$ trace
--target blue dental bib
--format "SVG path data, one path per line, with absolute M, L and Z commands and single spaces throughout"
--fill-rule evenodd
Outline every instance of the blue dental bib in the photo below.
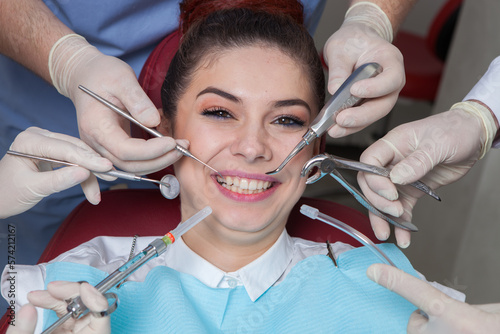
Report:
M 366 246 L 341 253 L 336 268 L 327 256 L 317 255 L 309 257 L 298 263 L 281 283 L 270 288 L 253 303 L 243 287 L 216 289 L 207 287 L 195 278 L 164 266 L 154 267 L 143 282 L 126 282 L 118 289 L 109 290 L 118 294 L 120 301 L 118 309 L 111 315 L 112 333 L 385 333 L 405 333 L 410 314 L 417 308 L 396 294 L 379 286 L 367 278 L 365 273 L 368 266 L 380 261 Z M 86 265 L 63 262 L 48 264 L 46 283 L 56 280 L 77 281 L 86 280 L 94 286 L 108 275 L 104 272 Z M 404 255 L 392 244 L 378 245 L 399 268 L 416 276 L 416 273 Z M 44 314 L 44 329 L 58 319 L 54 311 L 46 310 Z

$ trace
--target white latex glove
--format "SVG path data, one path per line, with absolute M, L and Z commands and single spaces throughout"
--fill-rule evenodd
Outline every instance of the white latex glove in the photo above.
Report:
M 411 221 L 413 208 L 417 201 L 424 193 L 410 186 L 399 187 L 399 193 L 394 183 L 404 185 L 420 180 L 433 189 L 453 182 L 464 176 L 491 144 L 494 133 L 487 132 L 482 118 L 472 110 L 466 111 L 464 109 L 480 106 L 476 103 L 463 102 L 455 105 L 461 107 L 420 120 L 398 126 L 365 150 L 359 159 L 363 162 L 374 165 L 392 168 L 390 179 L 364 173 L 358 173 L 358 182 L 364 194 L 373 205 L 382 211 L 395 216 L 400 216 L 407 221 Z M 374 215 L 370 214 L 371 223 L 377 237 L 381 240 L 386 240 L 390 233 L 389 224 Z M 410 232 L 396 227 L 395 234 L 399 246 L 405 248 L 410 244 Z M 495 124 L 491 114 L 485 108 L 483 116 L 490 116 L 490 121 Z
M 96 312 L 105 311 L 108 307 L 108 300 L 92 286 L 87 283 L 80 283 L 57 281 L 47 284 L 47 290 L 39 291 L 34 291 L 28 294 L 28 299 L 32 305 L 55 311 L 59 317 L 67 313 L 66 307 L 67 307 L 66 299 L 73 298 L 77 296 L 81 296 L 83 302 L 91 311 Z M 54 333 L 106 334 L 111 332 L 109 316 L 103 317 L 95 317 L 91 313 L 76 320 L 71 318 L 59 327 Z M 17 331 L 17 327 L 9 327 L 9 333 L 33 333 L 33 331 Z M 30 317 L 29 324 L 33 324 L 33 316 Z M 27 325 L 29 321 L 24 321 L 23 326 Z M 21 312 L 26 306 L 31 307 L 29 304 L 21 308 Z M 22 319 L 18 318 L 17 321 L 21 324 Z M 35 325 L 36 323 L 36 313 L 35 315 Z
M 80 137 L 100 154 L 110 160 L 121 169 L 143 175 L 160 170 L 176 161 L 181 157 L 181 153 L 174 149 L 176 142 L 173 138 L 167 137 L 146 140 L 130 137 L 129 121 L 120 116 L 79 89 L 78 85 L 82 85 L 121 108 L 126 110 L 141 123 L 148 127 L 154 127 L 160 124 L 160 115 L 158 111 L 139 85 L 135 73 L 129 65 L 117 58 L 104 55 L 86 41 L 82 36 L 73 34 L 62 37 L 52 48 L 49 59 L 49 70 L 54 85 L 60 93 L 70 98 L 74 103 L 77 114 Z
M 34 306 L 30 304 L 27 304 L 20 308 L 16 315 L 15 326 L 9 326 L 7 330 L 6 334 L 33 334 L 35 330 L 37 319 L 37 314 L 36 310 Z
M 337 117 L 336 124 L 328 131 L 329 135 L 335 138 L 344 136 L 361 130 L 389 113 L 396 102 L 398 95 L 405 83 L 405 76 L 402 53 L 392 43 L 392 27 L 386 15 L 374 5 L 360 4 L 350 8 L 342 25 L 326 42 L 324 48 L 324 57 L 329 69 L 328 90 L 332 95 L 354 70 L 365 63 L 376 62 L 382 66 L 383 72 L 374 78 L 363 80 L 351 86 L 351 92 L 354 96 L 372 99 L 357 107 L 343 110 Z
M 424 317 L 417 309 L 411 316 L 407 328 L 407 333 L 432 334 L 451 334 L 466 333 L 471 334 L 500 333 L 500 304 L 470 305 L 451 298 L 427 283 L 396 268 L 383 264 L 373 264 L 367 270 L 367 276 L 373 281 L 403 297 L 427 314 L 429 318 Z
M 48 163 L 6 154 L 0 161 L 0 219 L 24 212 L 32 207 L 45 197 L 76 185 L 80 183 L 88 201 L 96 205 L 100 200 L 100 192 L 97 180 L 89 171 L 105 172 L 111 170 L 112 166 L 110 161 L 101 157 L 87 145 L 77 138 L 44 130 L 36 127 L 32 127 L 19 134 L 9 149 L 24 153 L 71 162 L 84 167 L 65 167 L 52 171 Z M 110 180 L 116 179 L 107 177 Z M 45 171 L 40 173 L 40 169 Z

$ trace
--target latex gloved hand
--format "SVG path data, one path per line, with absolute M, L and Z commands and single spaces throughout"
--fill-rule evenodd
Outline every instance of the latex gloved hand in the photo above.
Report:
M 88 201 L 96 205 L 100 200 L 100 192 L 96 177 L 88 171 L 106 172 L 112 169 L 111 161 L 101 157 L 79 139 L 69 136 L 52 132 L 38 128 L 32 127 L 19 134 L 9 149 L 20 152 L 74 163 L 84 167 L 65 167 L 52 171 L 48 163 L 6 154 L 0 161 L 0 219 L 8 217 L 28 210 L 45 197 L 76 185 L 80 183 Z M 113 180 L 116 178 L 106 177 L 106 179 Z
M 165 137 L 146 140 L 130 137 L 129 121 L 118 115 L 102 104 L 78 89 L 79 84 L 87 88 L 121 108 L 126 110 L 141 123 L 148 127 L 154 127 L 160 124 L 160 115 L 158 111 L 139 85 L 135 73 L 129 65 L 117 58 L 104 55 L 85 40 L 82 36 L 71 34 L 63 37 L 52 47 L 49 59 L 49 70 L 54 85 L 60 93 L 72 100 L 76 108 L 80 137 L 100 154 L 109 159 L 118 167 L 123 170 L 140 174 L 146 174 L 160 170 L 174 162 L 181 157 L 181 153 L 174 149 L 176 142 L 173 138 Z
M 451 298 L 431 285 L 396 268 L 383 264 L 373 264 L 367 270 L 367 276 L 373 281 L 405 298 L 429 316 L 428 319 L 417 310 L 411 316 L 407 328 L 408 334 L 417 333 L 422 334 L 429 333 L 441 334 L 476 333 L 500 333 L 500 304 L 470 305 Z
M 424 193 L 410 186 L 398 187 L 400 192 L 393 183 L 404 185 L 420 180 L 433 189 L 452 183 L 466 174 L 470 169 L 486 152 L 490 147 L 496 131 L 494 120 L 487 108 L 475 102 L 461 102 L 453 106 L 452 110 L 428 117 L 424 119 L 398 126 L 365 150 L 359 159 L 363 162 L 374 165 L 392 168 L 390 179 L 358 172 L 358 181 L 361 189 L 370 202 L 380 210 L 394 216 L 400 216 L 407 221 L 411 221 L 413 208 L 417 201 Z M 380 240 L 387 240 L 390 232 L 389 225 L 383 220 L 370 213 L 370 219 L 376 235 Z M 398 245 L 404 248 L 410 244 L 410 232 L 396 227 L 395 232 Z
M 35 306 L 54 310 L 59 317 L 67 313 L 65 300 L 77 296 L 81 296 L 83 303 L 88 307 L 90 311 L 96 312 L 105 311 L 108 307 L 108 300 L 92 286 L 87 283 L 76 283 L 70 282 L 56 281 L 48 284 L 46 291 L 34 291 L 28 294 L 28 298 L 31 304 L 24 305 L 19 312 L 15 326 L 10 326 L 7 334 L 16 334 L 33 333 L 35 328 L 37 315 L 33 305 Z M 96 317 L 91 313 L 76 320 L 71 318 L 59 327 L 57 333 L 105 334 L 111 332 L 109 316 L 103 317 Z
M 351 87 L 351 94 L 358 97 L 372 99 L 357 107 L 344 110 L 337 116 L 336 124 L 328 131 L 329 135 L 335 138 L 344 136 L 361 130 L 389 113 L 396 102 L 398 95 L 405 83 L 405 76 L 402 53 L 391 44 L 393 36 L 391 23 L 383 11 L 375 4 L 360 3 L 350 8 L 342 25 L 326 42 L 324 48 L 324 57 L 329 69 L 328 90 L 332 95 L 354 70 L 365 63 L 375 62 L 381 65 L 384 70 L 378 76 L 358 82 Z

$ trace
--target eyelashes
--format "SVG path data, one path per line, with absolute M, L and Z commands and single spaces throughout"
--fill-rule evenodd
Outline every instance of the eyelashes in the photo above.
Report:
M 212 118 L 219 119 L 229 119 L 234 118 L 234 117 L 231 112 L 223 108 L 219 107 L 213 107 L 211 108 L 205 109 L 202 111 L 202 115 L 205 116 Z
M 273 123 L 289 127 L 303 127 L 305 123 L 305 121 L 294 115 L 282 115 L 278 117 L 277 117 Z
M 306 121 L 295 115 L 287 114 L 285 115 L 280 115 L 275 118 L 271 123 L 289 128 L 294 128 L 292 127 L 301 128 L 305 125 Z M 205 109 L 201 112 L 201 115 L 217 120 L 225 120 L 236 119 L 236 117 L 228 110 L 224 108 L 220 107 L 213 107 Z

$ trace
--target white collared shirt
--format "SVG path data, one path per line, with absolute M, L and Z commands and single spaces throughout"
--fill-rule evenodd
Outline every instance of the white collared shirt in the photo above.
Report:
M 183 242 L 176 243 L 165 256 L 165 262 L 168 267 L 193 276 L 209 287 L 216 288 L 232 288 L 243 285 L 252 301 L 254 301 L 273 285 L 281 282 L 296 263 L 310 256 L 320 254 L 327 255 L 326 244 L 291 237 L 284 230 L 274 245 L 261 256 L 252 262 L 236 271 L 227 273 L 216 267 L 195 253 Z M 339 242 L 332 245 L 333 252 L 337 255 L 353 247 Z

